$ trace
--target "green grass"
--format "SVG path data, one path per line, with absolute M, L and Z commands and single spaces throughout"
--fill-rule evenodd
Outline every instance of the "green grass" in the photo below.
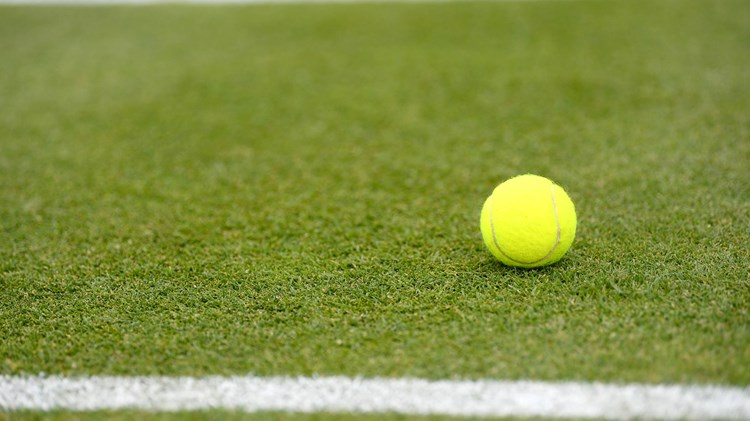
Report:
M 488 378 L 749 384 L 750 380 L 750 76 L 750 3 L 743 1 L 605 1 L 221 7 L 1 7 L 0 18 L 0 373 L 204 375 L 208 374 L 416 376 L 432 378 Z M 526 171 L 548 176 L 564 186 L 578 207 L 579 233 L 572 249 L 559 264 L 538 270 L 509 269 L 494 261 L 482 243 L 477 221 L 483 200 L 501 180 Z

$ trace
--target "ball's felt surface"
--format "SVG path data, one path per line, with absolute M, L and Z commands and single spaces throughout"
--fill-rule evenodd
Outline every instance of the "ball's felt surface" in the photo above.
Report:
M 572 245 L 575 236 L 577 219 L 573 203 L 563 188 L 546 178 L 535 175 L 527 174 L 514 177 L 498 185 L 486 200 L 482 208 L 480 226 L 485 244 L 494 256 L 506 265 L 529 268 L 543 266 L 559 261 Z

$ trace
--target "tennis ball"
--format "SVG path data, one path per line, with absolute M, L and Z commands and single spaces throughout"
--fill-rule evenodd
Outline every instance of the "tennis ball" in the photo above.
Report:
M 576 229 L 576 215 L 574 205 L 565 191 L 549 179 L 537 175 L 527 174 L 509 179 L 497 186 L 484 203 L 481 214 L 480 226 L 484 242 L 490 251 L 498 260 L 507 265 L 528 268 L 548 265 L 559 261 L 570 247 L 574 240 Z

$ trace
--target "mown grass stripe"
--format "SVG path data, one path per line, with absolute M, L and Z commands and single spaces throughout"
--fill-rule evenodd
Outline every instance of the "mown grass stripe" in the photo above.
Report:
M 718 386 L 618 384 L 568 382 L 514 381 L 479 380 L 475 381 L 442 380 L 329 377 L 113 377 L 42 377 L 0 376 L 0 410 L 61 410 L 84 411 L 132 409 L 154 411 L 221 409 L 249 411 L 336 412 L 424 414 L 440 414 L 462 416 L 506 416 L 529 417 L 632 419 L 750 419 L 750 388 Z

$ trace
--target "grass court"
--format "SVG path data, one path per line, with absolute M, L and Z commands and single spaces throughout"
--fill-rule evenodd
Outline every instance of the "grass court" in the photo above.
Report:
M 0 6 L 0 339 L 1 375 L 292 375 L 551 380 L 748 385 L 750 371 L 750 2 L 735 0 L 570 1 L 217 6 L 162 5 L 138 7 Z M 523 172 L 545 175 L 565 187 L 576 205 L 579 226 L 574 246 L 559 264 L 535 270 L 511 269 L 493 260 L 478 231 L 480 206 L 498 182 Z M 73 413 L 25 413 L 31 419 L 102 419 L 131 413 Z M 150 414 L 151 419 L 191 419 L 195 414 Z M 331 415 L 283 416 L 312 419 Z

